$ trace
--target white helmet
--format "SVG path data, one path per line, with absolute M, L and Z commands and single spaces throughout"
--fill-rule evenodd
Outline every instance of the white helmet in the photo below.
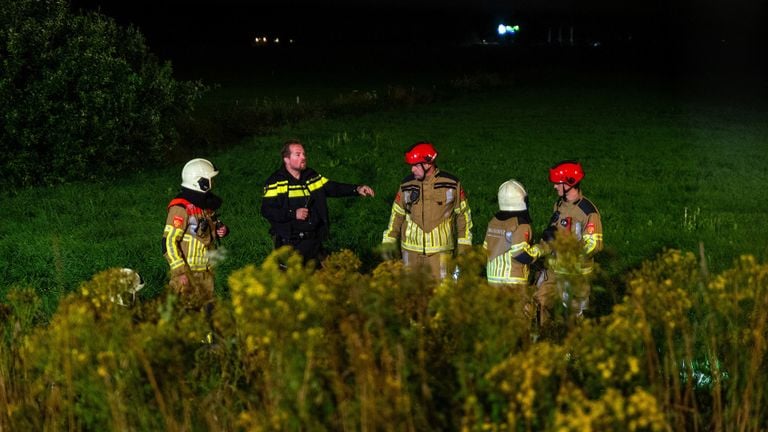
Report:
M 505 211 L 522 211 L 527 210 L 527 205 L 526 201 L 527 193 L 522 184 L 515 180 L 509 180 L 500 185 L 498 192 L 498 201 L 500 210 Z
M 210 191 L 212 183 L 211 181 L 214 176 L 218 175 L 218 171 L 211 162 L 205 159 L 198 158 L 188 161 L 182 171 L 182 181 L 181 186 L 195 191 L 205 192 Z
M 121 268 L 119 272 L 118 286 L 117 291 L 114 295 L 110 296 L 110 300 L 121 306 L 130 307 L 135 303 L 137 294 L 144 286 L 144 280 L 136 271 L 128 268 Z

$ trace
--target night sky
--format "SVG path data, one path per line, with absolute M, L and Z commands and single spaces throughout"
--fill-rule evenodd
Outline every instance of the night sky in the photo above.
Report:
M 715 64 L 732 63 L 738 68 L 748 67 L 761 73 L 766 69 L 768 46 L 768 2 L 761 0 L 648 0 L 635 2 L 615 0 L 450 0 L 279 0 L 257 1 L 233 0 L 177 0 L 155 1 L 71 0 L 75 9 L 98 10 L 122 23 L 137 25 L 146 36 L 152 49 L 163 57 L 174 59 L 199 56 L 215 52 L 222 56 L 251 49 L 254 38 L 261 35 L 293 40 L 298 46 L 319 48 L 328 50 L 355 47 L 367 50 L 382 46 L 464 46 L 497 39 L 494 29 L 501 23 L 520 25 L 522 31 L 514 38 L 517 45 L 533 47 L 570 43 L 570 33 L 573 28 L 573 42 L 577 47 L 597 44 L 614 53 L 632 50 L 655 61 L 676 62 L 681 60 Z
M 236 42 L 239 37 L 254 32 L 278 32 L 294 35 L 305 42 L 310 40 L 347 43 L 357 41 L 460 41 L 473 33 L 481 33 L 501 21 L 526 23 L 528 29 L 556 25 L 573 25 L 578 30 L 607 38 L 611 33 L 624 32 L 651 43 L 662 43 L 667 39 L 683 39 L 692 43 L 704 44 L 716 40 L 729 40 L 735 44 L 749 43 L 750 39 L 762 43 L 766 38 L 765 22 L 768 17 L 768 7 L 763 0 L 650 0 L 637 2 L 609 0 L 447 0 L 273 0 L 269 1 L 223 0 L 156 0 L 111 1 L 105 0 L 72 0 L 73 7 L 89 10 L 98 9 L 124 23 L 133 23 L 159 42 L 193 43 L 206 39 Z

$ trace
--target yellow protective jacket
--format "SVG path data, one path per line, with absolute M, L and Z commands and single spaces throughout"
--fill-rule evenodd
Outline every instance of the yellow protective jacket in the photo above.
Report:
M 435 174 L 420 181 L 410 174 L 402 181 L 394 201 L 388 226 L 383 235 L 383 243 L 395 243 L 399 238 L 402 249 L 426 255 L 454 250 L 457 245 L 472 246 L 472 223 L 470 209 L 463 189 L 457 177 L 436 169 Z
M 215 215 L 215 210 L 211 208 L 201 208 L 187 199 L 183 192 L 168 204 L 166 222 L 163 235 L 163 255 L 169 265 L 172 277 L 185 273 L 185 266 L 192 271 L 205 271 L 209 270 L 208 252 L 216 248 L 217 244 L 216 224 L 219 220 Z
M 497 213 L 489 223 L 483 245 L 487 253 L 486 273 L 488 282 L 492 284 L 528 284 L 529 272 L 529 265 L 539 257 L 541 252 L 538 247 L 531 245 L 532 233 L 530 222 L 526 212 L 512 212 L 502 211 Z

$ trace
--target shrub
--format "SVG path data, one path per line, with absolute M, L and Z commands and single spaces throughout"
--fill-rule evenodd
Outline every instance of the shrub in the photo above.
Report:
M 129 310 L 109 300 L 127 288 L 118 268 L 102 272 L 63 299 L 47 326 L 32 326 L 39 302 L 32 290 L 11 291 L 0 311 L 6 342 L 0 351 L 0 430 L 10 430 L 496 430 L 532 431 L 620 430 L 624 431 L 765 430 L 768 424 L 759 411 L 766 405 L 768 266 L 745 256 L 731 269 L 711 277 L 692 254 L 669 250 L 630 275 L 628 295 L 610 314 L 572 324 L 562 339 L 533 341 L 521 303 L 485 283 L 480 273 L 481 255 L 472 252 L 457 259 L 460 275 L 436 285 L 425 275 L 406 271 L 399 261 L 385 261 L 370 274 L 360 273 L 360 260 L 347 250 L 329 257 L 320 270 L 303 267 L 301 258 L 286 247 L 273 253 L 261 266 L 248 266 L 230 275 L 231 301 L 218 301 L 213 316 L 214 344 L 202 342 L 211 327 L 204 314 L 180 310 L 172 294 Z
M 149 52 L 143 37 L 137 29 L 120 27 L 111 19 L 97 13 L 81 15 L 69 11 L 67 0 L 0 0 L 0 117 L 3 127 L 0 131 L 0 149 L 4 156 L 0 164 L 5 180 L 15 185 L 49 184 L 78 179 L 85 179 L 129 171 L 160 162 L 177 142 L 175 121 L 191 112 L 194 101 L 201 96 L 203 89 L 201 83 L 174 81 L 170 63 L 160 61 Z

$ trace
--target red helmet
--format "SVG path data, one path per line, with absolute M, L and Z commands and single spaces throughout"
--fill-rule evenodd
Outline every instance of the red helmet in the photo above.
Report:
M 584 177 L 584 172 L 582 167 L 578 161 L 568 160 L 567 161 L 563 161 L 551 167 L 549 171 L 549 181 L 556 184 L 566 184 L 572 187 L 579 183 Z
M 435 159 L 437 158 L 438 154 L 433 145 L 428 142 L 418 142 L 409 148 L 405 153 L 405 162 L 410 165 L 415 165 L 421 163 L 434 163 Z

